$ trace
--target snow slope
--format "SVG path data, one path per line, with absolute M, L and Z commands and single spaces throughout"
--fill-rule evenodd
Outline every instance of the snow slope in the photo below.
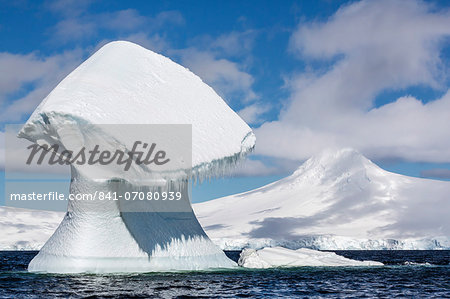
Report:
M 181 201 L 146 201 L 136 204 L 126 201 L 69 201 L 68 210 L 59 226 L 27 268 L 31 271 L 68 273 L 73 272 L 118 272 L 176 270 L 193 270 L 236 266 L 216 245 L 209 240 L 193 213 L 188 195 L 188 179 L 199 179 L 220 174 L 254 148 L 255 138 L 250 128 L 208 85 L 190 71 L 167 58 L 130 42 L 118 41 L 105 45 L 64 79 L 41 103 L 19 133 L 19 137 L 25 138 L 37 144 L 58 144 L 60 149 L 78 153 L 83 146 L 92 149 L 98 145 L 112 153 L 117 149 L 130 153 L 134 142 L 152 144 L 153 138 L 159 137 L 171 144 L 170 150 L 175 151 L 181 139 L 187 136 L 192 148 L 192 163 L 184 163 L 191 158 L 191 151 L 186 156 L 172 155 L 169 164 L 180 159 L 180 164 L 159 170 L 157 165 L 151 168 L 135 162 L 127 172 L 121 165 L 110 163 L 106 165 L 71 164 L 70 194 L 93 194 L 99 192 L 124 194 L 138 191 L 145 195 L 151 192 L 181 192 Z M 192 126 L 192 135 L 175 136 L 141 127 L 152 124 L 186 124 Z M 136 127 L 129 127 L 133 124 L 141 125 Z
M 450 183 L 446 182 L 408 177 L 384 171 L 352 148 L 336 151 L 326 151 L 308 160 L 290 176 L 276 182 L 254 190 L 194 205 L 194 209 L 200 222 L 211 238 L 224 249 L 234 249 L 248 247 L 261 248 L 267 246 L 283 245 L 293 248 L 307 247 L 321 249 L 419 249 L 450 248 L 450 218 L 447 213 L 450 209 Z

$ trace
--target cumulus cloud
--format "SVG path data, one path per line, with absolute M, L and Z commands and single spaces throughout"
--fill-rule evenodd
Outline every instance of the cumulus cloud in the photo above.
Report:
M 268 112 L 270 108 L 270 106 L 266 104 L 262 104 L 257 103 L 247 106 L 239 111 L 238 112 L 238 113 L 243 120 L 250 124 L 257 124 L 263 122 L 263 117 L 264 113 Z
M 1 104 L 0 118 L 4 122 L 18 122 L 25 116 L 29 115 L 51 90 L 52 88 L 81 62 L 84 53 L 81 49 L 76 49 L 51 56 L 46 56 L 42 57 L 36 53 L 22 54 L 0 53 L 0 69 L 9 71 L 0 73 L 0 106 Z M 13 96 L 21 93 L 25 94 L 22 96 Z
M 257 100 L 258 96 L 253 89 L 254 77 L 245 69 L 248 64 L 248 55 L 252 47 L 254 36 L 254 31 L 236 32 L 234 31 L 215 38 L 208 36 L 204 36 L 193 39 L 190 43 L 196 45 L 187 48 L 169 51 L 169 53 L 180 57 L 181 63 L 198 75 L 208 84 L 212 86 L 223 98 L 229 102 L 235 100 L 239 103 L 243 102 L 247 104 Z
M 195 38 L 190 41 L 191 46 L 196 47 L 200 47 L 203 49 L 214 52 L 218 54 L 223 54 L 232 57 L 237 57 L 248 56 L 253 47 L 256 38 L 258 34 L 258 31 L 248 29 L 250 30 L 238 31 L 233 31 L 214 37 L 207 35 L 200 36 Z
M 267 165 L 261 161 L 259 160 L 252 160 L 248 159 L 243 162 L 237 166 L 237 168 L 231 173 L 235 176 L 263 176 L 277 174 L 279 173 L 279 169 Z
M 239 163 L 235 169 L 233 169 L 232 174 L 234 176 L 258 176 L 281 175 L 287 175 L 292 173 L 301 165 L 301 161 L 289 160 L 290 159 L 277 158 L 265 159 L 259 160 L 263 157 L 254 156 L 253 159 L 247 159 Z
M 178 11 L 173 10 L 169 10 L 167 11 L 163 11 L 159 13 L 154 17 L 149 19 L 149 21 L 154 28 L 161 28 L 161 27 L 169 24 L 178 25 L 184 25 L 185 21 L 183 15 Z
M 254 30 L 245 30 L 243 31 L 233 31 L 214 37 L 207 35 L 198 36 L 191 39 L 187 43 L 189 47 L 178 49 L 174 49 L 167 51 L 168 56 L 178 57 L 182 64 L 190 69 L 199 76 L 230 104 L 239 104 L 250 105 L 259 100 L 259 97 L 254 90 L 253 85 L 255 80 L 249 69 L 252 63 L 251 52 L 258 32 Z
M 288 84 L 291 94 L 287 107 L 281 112 L 277 121 L 266 123 L 256 130 L 259 154 L 297 159 L 304 159 L 327 147 L 354 147 L 373 158 L 401 158 L 414 161 L 426 161 L 435 162 L 450 161 L 450 133 L 447 128 L 450 117 L 450 95 L 446 90 L 447 81 L 445 63 L 441 62 L 440 53 L 450 33 L 450 11 L 438 11 L 432 5 L 419 1 L 359 1 L 342 7 L 325 22 L 301 23 L 291 37 L 290 51 L 312 65 L 307 72 L 293 75 Z M 387 90 L 401 90 L 413 86 L 428 86 L 445 94 L 442 97 L 425 104 L 420 99 L 407 95 L 380 107 L 375 106 L 374 101 L 378 95 Z M 316 61 L 326 65 L 325 69 L 312 67 Z
M 58 0 L 54 1 L 50 0 L 45 2 L 45 7 L 53 13 L 60 14 L 66 17 L 77 16 L 85 12 L 88 7 L 93 3 L 89 0 Z
M 182 64 L 190 69 L 199 76 L 207 83 L 214 87 L 214 88 L 225 100 L 236 99 L 243 102 L 250 102 L 258 98 L 252 87 L 254 80 L 253 76 L 240 68 L 239 64 L 228 59 L 217 57 L 219 56 L 212 51 L 199 50 L 196 48 L 187 48 L 180 50 L 174 51 L 174 53 L 180 55 Z
M 136 9 L 127 9 L 108 12 L 96 13 L 90 13 L 82 10 L 86 6 L 81 6 L 75 13 L 71 13 L 64 9 L 58 10 L 52 10 L 62 16 L 62 19 L 55 25 L 51 31 L 52 35 L 52 41 L 55 43 L 68 43 L 83 40 L 87 40 L 98 35 L 100 30 L 104 30 L 112 32 L 116 35 L 135 34 L 144 28 L 148 31 L 154 31 L 162 28 L 168 25 L 180 25 L 184 24 L 184 17 L 177 11 L 164 11 L 157 14 L 153 17 L 141 15 Z

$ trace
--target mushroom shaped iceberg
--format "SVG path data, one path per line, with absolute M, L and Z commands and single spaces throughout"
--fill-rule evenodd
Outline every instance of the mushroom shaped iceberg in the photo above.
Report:
M 83 272 L 139 272 L 177 270 L 195 270 L 236 266 L 207 236 L 198 222 L 191 208 L 188 189 L 190 180 L 202 180 L 207 177 L 220 175 L 254 148 L 255 137 L 247 124 L 207 85 L 195 74 L 167 58 L 130 42 L 116 41 L 104 46 L 66 77 L 39 105 L 19 133 L 19 137 L 25 138 L 42 147 L 56 145 L 46 148 L 61 156 L 63 152 L 80 153 L 82 149 L 99 146 L 111 152 L 119 149 L 134 161 L 131 166 L 118 163 L 81 163 L 70 161 L 71 175 L 70 194 L 121 194 L 161 192 L 180 195 L 178 200 L 141 200 L 131 204 L 130 196 L 125 200 L 72 200 L 68 202 L 68 210 L 59 227 L 28 266 L 29 271 L 66 273 Z M 148 146 L 147 139 L 159 140 L 169 148 L 165 161 L 171 161 L 166 165 L 137 162 L 133 145 Z

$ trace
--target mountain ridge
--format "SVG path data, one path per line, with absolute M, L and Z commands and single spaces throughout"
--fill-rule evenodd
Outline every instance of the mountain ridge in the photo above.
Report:
M 448 240 L 450 226 L 444 211 L 450 209 L 448 194 L 450 194 L 450 183 L 446 182 L 409 177 L 385 171 L 355 150 L 347 148 L 335 151 L 328 150 L 307 160 L 290 176 L 254 190 L 194 205 L 194 209 L 200 222 L 211 237 L 224 248 L 239 247 L 237 243 L 257 247 L 262 243 L 276 244 L 307 244 L 313 248 L 324 248 L 324 241 L 341 244 L 329 249 L 346 249 L 344 242 L 351 243 L 352 249 L 367 249 L 368 244 L 379 244 L 370 246 L 382 249 L 390 246 L 416 248 L 450 248 Z

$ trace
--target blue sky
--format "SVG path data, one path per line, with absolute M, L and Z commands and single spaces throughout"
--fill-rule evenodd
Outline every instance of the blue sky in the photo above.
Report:
M 60 80 L 106 42 L 119 39 L 129 40 L 160 53 L 189 68 L 215 89 L 255 130 L 257 137 L 256 153 L 231 178 L 216 180 L 193 188 L 195 202 L 254 188 L 287 175 L 300 165 L 302 161 L 326 148 L 354 147 L 387 170 L 409 175 L 450 180 L 450 97 L 449 91 L 450 43 L 450 5 L 445 1 L 172 1 L 61 1 L 0 1 L 0 129 L 6 124 L 24 122 L 37 105 Z

